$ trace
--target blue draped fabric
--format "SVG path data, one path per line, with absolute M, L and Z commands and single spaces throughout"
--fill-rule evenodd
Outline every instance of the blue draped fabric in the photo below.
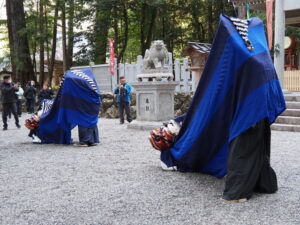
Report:
M 267 117 L 270 124 L 274 122 L 276 118 L 286 107 L 282 91 L 271 59 L 266 40 L 262 21 L 256 17 L 249 20 L 249 29 L 248 36 L 254 48 L 252 51 L 248 50 L 242 38 L 239 34 L 229 18 L 221 14 L 220 19 L 219 27 L 215 37 L 209 57 L 191 104 L 185 117 L 178 137 L 173 147 L 161 152 L 161 159 L 167 166 L 177 166 L 178 170 L 183 171 L 208 173 L 217 177 L 223 177 L 227 171 L 227 158 L 229 147 L 229 143 L 236 137 L 261 120 Z
M 97 125 L 99 112 L 101 103 L 100 92 L 92 72 L 90 69 L 81 69 L 83 70 L 68 71 L 64 74 L 60 88 L 52 106 L 50 110 L 42 115 L 39 123 L 39 127 L 36 135 L 41 139 L 42 143 L 69 144 L 71 143 L 71 130 L 77 125 L 88 128 L 92 128 Z

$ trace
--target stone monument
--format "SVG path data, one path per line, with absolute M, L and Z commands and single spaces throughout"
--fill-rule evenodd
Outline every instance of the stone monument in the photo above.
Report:
M 132 85 L 135 89 L 136 93 L 136 97 L 137 117 L 136 122 L 130 125 L 129 128 L 133 128 L 134 124 L 140 122 L 142 123 L 147 121 L 150 122 L 166 121 L 174 118 L 174 96 L 175 88 L 180 82 L 173 82 L 173 74 L 168 67 L 169 55 L 163 41 L 159 40 L 152 42 L 150 49 L 146 50 L 143 63 L 143 68 L 140 74 L 137 75 L 137 82 L 132 83 Z M 149 125 L 148 128 L 152 128 Z M 157 127 L 157 124 L 154 125 Z

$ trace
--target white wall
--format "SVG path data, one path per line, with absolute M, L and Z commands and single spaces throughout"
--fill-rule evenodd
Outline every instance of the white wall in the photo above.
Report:
M 292 10 L 300 9 L 300 0 L 282 0 L 284 4 L 284 9 L 285 11 Z

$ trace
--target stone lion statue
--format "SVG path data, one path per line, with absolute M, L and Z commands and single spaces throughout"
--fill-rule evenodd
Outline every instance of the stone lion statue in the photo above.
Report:
M 168 52 L 166 47 L 163 41 L 161 40 L 157 40 L 152 42 L 150 49 L 147 49 L 145 53 L 144 60 L 144 69 L 151 69 L 164 68 L 164 65 L 168 63 Z

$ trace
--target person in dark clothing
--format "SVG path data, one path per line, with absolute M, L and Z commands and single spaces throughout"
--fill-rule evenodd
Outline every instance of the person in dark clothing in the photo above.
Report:
M 236 201 L 240 202 L 245 201 L 252 196 L 253 192 L 266 193 L 274 193 L 278 190 L 276 174 L 270 165 L 270 151 L 271 133 L 270 126 L 266 118 L 259 122 L 231 141 L 227 165 L 228 165 L 228 170 L 225 182 L 225 187 L 223 195 L 223 199 L 229 201 Z
M 2 106 L 3 111 L 2 114 L 3 126 L 3 130 L 7 130 L 8 126 L 7 122 L 7 118 L 10 111 L 12 113 L 15 119 L 15 123 L 18 128 L 20 128 L 19 120 L 17 112 L 17 102 L 16 93 L 18 90 L 18 85 L 11 82 L 10 76 L 4 76 L 3 82 L 1 85 Z
M 32 114 L 33 112 L 34 114 L 34 109 L 36 93 L 36 90 L 34 81 L 29 81 L 26 87 L 24 94 L 24 96 L 26 99 L 27 112 Z
M 129 124 L 132 120 L 130 109 L 131 92 L 131 88 L 132 89 L 130 85 L 126 83 L 125 77 L 121 76 L 120 79 L 120 84 L 119 86 L 115 88 L 114 92 L 117 96 L 117 100 L 119 109 L 120 119 L 120 124 L 124 124 L 124 110 L 125 110 L 128 123 L 129 121 Z
M 43 86 L 43 87 L 38 96 L 39 103 L 40 105 L 42 101 L 46 99 L 52 99 L 54 95 L 54 94 L 53 90 L 49 87 L 48 83 L 44 83 Z

